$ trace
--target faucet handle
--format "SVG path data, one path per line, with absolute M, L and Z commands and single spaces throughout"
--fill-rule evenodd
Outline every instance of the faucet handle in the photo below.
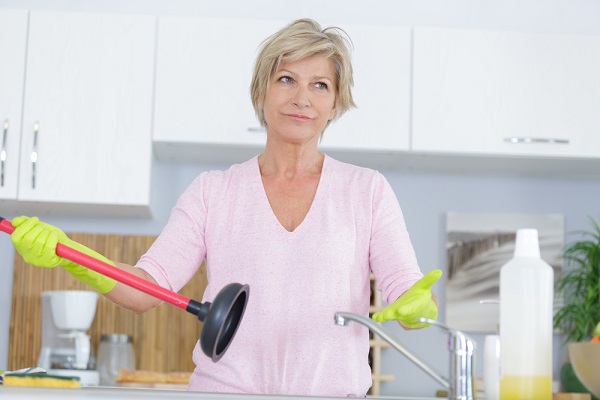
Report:
M 479 301 L 479 304 L 499 304 L 500 302 L 500 300 L 498 299 L 483 299 Z

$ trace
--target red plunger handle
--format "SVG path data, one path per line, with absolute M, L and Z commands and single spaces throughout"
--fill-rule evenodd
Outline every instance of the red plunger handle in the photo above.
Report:
M 194 311 L 195 307 L 191 307 L 192 310 L 188 309 L 190 302 L 194 303 L 196 302 L 186 297 L 145 280 L 137 276 L 127 272 L 72 248 L 59 243 L 56 248 L 56 254 L 60 256 L 117 281 L 141 291 L 159 299 L 197 315 Z M 13 233 L 15 229 L 9 220 L 0 217 L 0 230 L 9 234 Z

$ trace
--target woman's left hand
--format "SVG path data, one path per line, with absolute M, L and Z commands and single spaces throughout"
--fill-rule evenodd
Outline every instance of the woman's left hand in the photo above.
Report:
M 397 320 L 404 328 L 417 329 L 426 327 L 430 325 L 419 321 L 420 318 L 426 318 L 436 320 L 438 315 L 438 308 L 431 290 L 432 285 L 442 276 L 442 270 L 436 269 L 426 274 L 393 303 L 384 308 L 383 310 L 373 315 L 373 319 L 378 322 L 382 322 L 390 320 Z

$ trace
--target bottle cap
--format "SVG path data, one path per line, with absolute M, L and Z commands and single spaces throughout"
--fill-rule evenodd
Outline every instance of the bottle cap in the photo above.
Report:
M 529 257 L 540 258 L 540 253 L 538 237 L 538 231 L 535 229 L 517 229 L 514 257 Z

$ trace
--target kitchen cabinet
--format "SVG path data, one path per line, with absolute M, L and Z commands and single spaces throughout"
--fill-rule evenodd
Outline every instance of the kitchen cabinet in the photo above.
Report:
M 431 28 L 414 28 L 414 41 L 412 150 L 418 153 L 509 156 L 534 158 L 575 159 L 587 159 L 600 158 L 600 136 L 597 131 L 600 124 L 600 37 L 567 35 Z
M 265 130 L 260 127 L 251 104 L 249 89 L 253 67 L 259 44 L 287 23 L 279 21 L 241 20 L 208 18 L 160 17 L 159 23 L 155 111 L 153 140 L 159 158 L 171 160 L 183 160 L 239 162 L 261 152 L 266 139 Z M 327 128 L 321 146 L 324 151 L 370 150 L 385 151 L 409 150 L 410 40 L 410 29 L 405 27 L 360 25 L 323 23 L 322 26 L 340 26 L 348 33 L 354 45 L 353 61 L 355 85 L 354 96 L 359 108 L 350 111 Z
M 1 130 L 0 135 L 0 198 L 15 199 L 17 195 L 21 122 L 26 49 L 28 14 L 27 10 L 12 10 L 2 9 L 0 13 L 0 53 L 4 61 L 0 63 L 0 126 Z
M 277 30 L 284 26 L 285 22 L 270 20 L 253 20 L 160 16 L 159 21 L 157 53 L 156 92 L 153 139 L 158 157 L 166 159 L 191 159 L 201 161 L 242 161 L 260 152 L 266 140 L 265 131 L 260 126 L 251 103 L 249 88 L 255 59 L 262 41 Z
M 145 16 L 32 11 L 30 15 L 21 135 L 21 148 L 17 199 L 20 207 L 32 204 L 39 208 L 49 204 L 68 205 L 69 209 L 76 205 L 93 205 L 99 209 L 105 206 L 113 213 L 123 209 L 126 215 L 149 215 L 149 190 L 152 153 L 151 134 L 155 31 L 156 17 Z
M 320 146 L 324 151 L 333 150 L 343 150 L 400 152 L 409 150 L 410 129 L 410 97 L 411 37 L 411 29 L 407 27 L 382 25 L 367 25 L 324 23 L 323 26 L 340 26 L 349 36 L 353 44 L 352 59 L 354 82 L 353 95 L 357 108 L 350 110 L 326 129 Z

